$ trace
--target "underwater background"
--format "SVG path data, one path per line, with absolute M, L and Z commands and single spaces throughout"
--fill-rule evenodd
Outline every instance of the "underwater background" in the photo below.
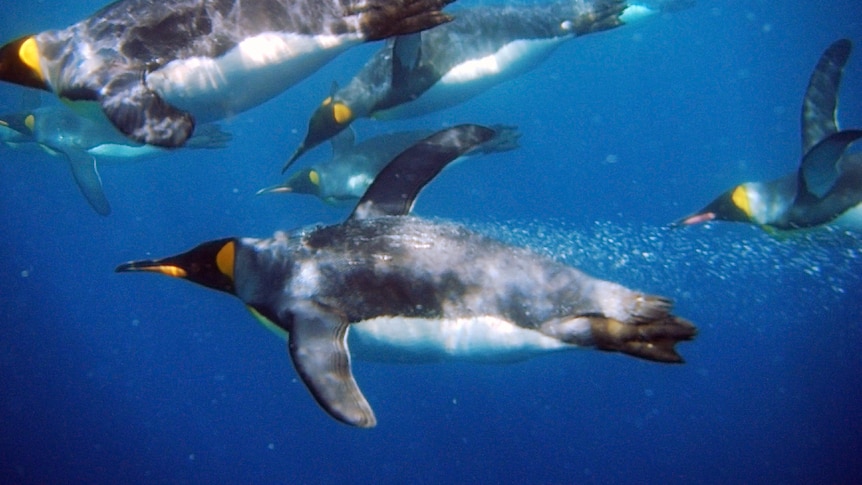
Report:
M 99 165 L 112 215 L 98 217 L 79 193 L 64 162 L 40 151 L 0 150 L 0 483 L 858 483 L 862 476 L 862 234 L 822 230 L 781 241 L 751 226 L 718 223 L 672 230 L 667 224 L 704 206 L 721 192 L 743 181 L 771 179 L 796 170 L 800 155 L 799 112 L 807 80 L 823 49 L 842 36 L 857 44 L 844 74 L 838 115 L 842 128 L 862 127 L 862 10 L 857 1 L 779 2 L 760 0 L 699 1 L 694 8 L 566 42 L 539 68 L 455 108 L 411 120 L 353 123 L 359 139 L 390 131 L 439 128 L 463 122 L 517 125 L 523 134 L 518 151 L 472 158 L 447 169 L 423 191 L 414 210 L 418 215 L 458 221 L 516 244 L 529 246 L 603 278 L 676 300 L 676 313 L 699 325 L 699 337 L 678 347 L 685 365 L 663 365 L 596 351 L 568 351 L 507 365 L 459 363 L 404 365 L 354 361 L 354 374 L 380 421 L 374 430 L 354 429 L 335 422 L 317 407 L 293 370 L 282 341 L 256 323 L 238 300 L 195 285 L 159 276 L 114 274 L 117 263 L 176 254 L 204 241 L 233 235 L 267 237 L 276 230 L 344 220 L 351 207 L 332 207 L 308 196 L 254 196 L 256 190 L 283 181 L 279 168 L 305 135 L 307 119 L 335 80 L 344 85 L 378 45 L 356 47 L 276 99 L 221 124 L 235 139 L 220 151 L 177 151 L 156 159 Z M 0 40 L 70 24 L 101 8 L 104 1 L 50 2 L 4 1 Z M 0 84 L 0 113 L 20 110 L 23 87 Z M 329 157 L 329 146 L 320 146 L 297 162 L 302 167 Z

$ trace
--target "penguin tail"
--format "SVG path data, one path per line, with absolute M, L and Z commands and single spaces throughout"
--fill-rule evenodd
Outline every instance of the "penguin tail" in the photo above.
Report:
M 697 335 L 697 329 L 691 322 L 666 312 L 670 307 L 670 302 L 662 298 L 654 297 L 646 297 L 647 303 L 654 303 L 656 312 L 650 315 L 639 315 L 634 321 L 623 322 L 610 318 L 596 316 L 590 317 L 590 329 L 595 347 L 600 350 L 619 352 L 647 360 L 666 363 L 684 363 L 683 358 L 677 353 L 675 346 L 678 342 L 691 340 Z
M 455 0 L 367 0 L 354 5 L 353 11 L 361 15 L 360 22 L 361 30 L 365 38 L 370 41 L 419 32 L 453 20 L 451 16 L 441 11 L 441 9 Z

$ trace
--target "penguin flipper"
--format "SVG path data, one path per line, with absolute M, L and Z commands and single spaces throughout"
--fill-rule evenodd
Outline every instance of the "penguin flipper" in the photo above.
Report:
M 348 13 L 363 13 L 360 26 L 363 35 L 368 41 L 380 40 L 396 36 L 409 34 L 432 28 L 451 21 L 453 17 L 439 10 L 455 0 L 367 0 L 363 2 L 357 2 L 356 7 L 348 7 Z
M 330 142 L 332 150 L 332 157 L 335 158 L 348 154 L 353 149 L 355 142 L 355 133 L 351 126 L 348 126 L 330 139 Z
M 803 101 L 802 116 L 802 153 L 806 154 L 819 142 L 828 136 L 838 131 L 836 116 L 838 94 L 844 67 L 848 61 L 852 46 L 851 41 L 844 39 L 840 39 L 829 46 L 822 54 L 810 78 Z
M 168 104 L 157 94 L 146 87 L 141 74 L 128 73 L 115 76 L 101 91 L 99 102 L 106 116 L 120 131 L 130 138 L 139 142 L 168 148 L 181 147 L 194 131 L 194 120 L 190 114 L 179 110 Z
M 96 159 L 84 150 L 65 150 L 63 153 L 68 160 L 74 179 L 78 186 L 81 192 L 95 211 L 102 216 L 106 216 L 110 214 L 111 208 L 107 199 L 103 191 L 101 179 L 97 170 Z
M 188 139 L 185 146 L 189 148 L 200 149 L 217 149 L 226 148 L 232 139 L 232 134 L 223 130 L 216 124 L 204 124 L 196 129 L 193 136 Z
M 384 167 L 363 195 L 350 217 L 360 219 L 389 215 L 398 216 L 409 214 L 416 197 L 421 189 L 449 163 L 495 136 L 494 130 L 478 125 L 465 124 L 442 130 L 418 142 L 398 155 Z
M 349 325 L 333 312 L 314 302 L 306 301 L 292 306 L 293 323 L 290 327 L 288 341 L 288 349 L 297 372 L 319 405 L 334 418 L 349 425 L 366 428 L 376 426 L 376 419 L 372 410 L 355 381 L 351 371 L 350 355 L 346 340 Z
M 819 199 L 823 198 L 833 187 L 840 173 L 838 163 L 848 146 L 862 136 L 862 130 L 844 130 L 830 134 L 810 149 L 805 155 L 800 166 L 798 183 L 800 196 L 813 196 Z
M 392 91 L 399 92 L 409 88 L 408 84 L 413 77 L 413 72 L 417 69 L 421 55 L 421 32 L 418 33 L 400 36 L 394 38 L 392 48 L 392 77 L 391 81 Z

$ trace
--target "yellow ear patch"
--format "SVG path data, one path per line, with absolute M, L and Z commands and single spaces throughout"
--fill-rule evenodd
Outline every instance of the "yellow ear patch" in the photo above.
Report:
M 321 104 L 321 106 L 325 106 L 329 105 L 332 101 L 332 96 L 325 98 Z
M 39 52 L 37 44 L 34 37 L 32 36 L 28 38 L 20 45 L 18 53 L 20 60 L 29 68 L 38 75 L 39 79 L 44 79 L 39 60 Z
M 735 188 L 731 195 L 731 198 L 734 204 L 749 217 L 752 217 L 752 212 L 747 192 L 744 186 L 740 185 Z
M 333 106 L 333 116 L 336 122 L 340 124 L 343 124 L 351 121 L 353 115 L 351 109 L 346 105 L 337 101 Z
M 24 124 L 31 132 L 34 131 L 35 122 L 35 118 L 33 114 L 30 114 L 26 116 L 24 120 Z
M 232 280 L 234 279 L 235 244 L 235 241 L 230 241 L 220 249 L 216 256 L 216 264 L 220 272 Z
M 319 173 L 315 170 L 311 170 L 308 175 L 309 179 L 310 182 L 316 186 L 320 186 L 320 180 Z

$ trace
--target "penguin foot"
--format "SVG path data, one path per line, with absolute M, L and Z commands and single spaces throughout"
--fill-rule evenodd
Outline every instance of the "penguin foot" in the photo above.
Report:
M 595 347 L 600 350 L 619 352 L 648 360 L 667 363 L 681 363 L 685 360 L 676 352 L 675 344 L 680 341 L 685 341 L 693 339 L 697 332 L 696 327 L 688 321 L 673 315 L 668 315 L 658 320 L 641 321 L 631 324 L 608 318 L 594 317 L 590 318 L 590 328 L 593 338 Z
M 415 33 L 451 21 L 452 17 L 439 10 L 455 0 L 369 0 L 356 7 L 351 13 L 361 14 L 361 30 L 367 40 L 379 40 L 400 35 Z

